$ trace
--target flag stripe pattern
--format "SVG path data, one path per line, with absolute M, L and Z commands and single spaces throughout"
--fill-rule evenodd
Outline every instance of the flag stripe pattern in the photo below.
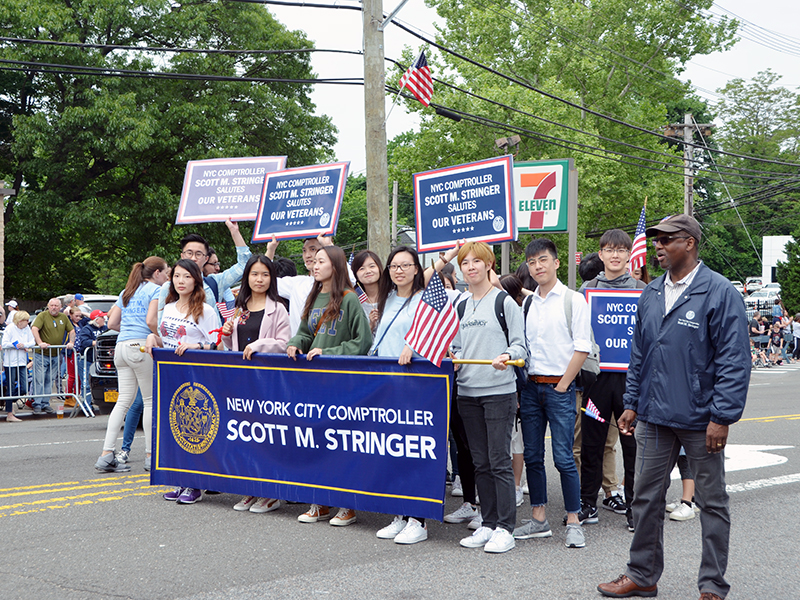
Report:
M 592 399 L 587 399 L 587 405 L 585 409 L 585 413 L 589 416 L 602 423 L 606 422 L 604 418 L 601 417 L 599 411 L 596 406 L 591 400 Z
M 643 206 L 637 226 L 633 243 L 630 259 L 630 270 L 632 271 L 637 268 L 642 268 L 646 263 L 647 242 L 645 232 L 646 228 L 645 219 L 645 207 Z
M 223 302 L 217 302 L 216 306 L 219 312 L 223 319 L 223 320 L 227 320 L 234 316 L 236 310 L 234 306 L 229 308 L 226 302 L 222 301 Z
M 424 106 L 428 107 L 432 97 L 433 91 L 433 81 L 430 69 L 423 50 L 413 64 L 408 68 L 399 81 L 399 88 L 407 87 L 411 92 Z
M 450 344 L 458 331 L 459 320 L 455 310 L 450 302 L 440 278 L 432 277 L 422 296 L 409 331 L 405 338 L 406 343 L 420 355 L 438 366 L 439 368 Z
M 356 293 L 361 304 L 369 303 L 369 297 L 362 288 L 357 284 L 354 289 L 355 293 Z

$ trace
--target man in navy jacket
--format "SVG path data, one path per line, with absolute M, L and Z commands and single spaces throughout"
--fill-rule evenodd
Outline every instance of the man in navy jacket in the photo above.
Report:
M 696 483 L 696 501 L 701 510 L 702 556 L 698 579 L 701 600 L 722 600 L 731 588 L 724 578 L 727 566 L 730 525 L 729 502 L 725 484 L 723 453 L 730 425 L 738 421 L 744 410 L 750 374 L 750 357 L 746 315 L 742 299 L 727 279 L 707 268 L 697 257 L 701 234 L 698 222 L 688 215 L 671 216 L 646 231 L 647 237 L 655 237 L 656 256 L 666 274 L 650 283 L 640 298 L 624 398 L 625 409 L 618 423 L 622 435 L 631 435 L 636 421 L 637 458 L 634 501 L 632 506 L 635 528 L 627 570 L 619 579 L 598 586 L 599 592 L 610 597 L 655 596 L 663 567 L 663 526 L 667 491 L 680 448 L 684 446 Z

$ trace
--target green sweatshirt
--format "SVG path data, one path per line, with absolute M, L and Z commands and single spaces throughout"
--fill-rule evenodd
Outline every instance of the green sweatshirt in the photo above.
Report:
M 288 346 L 296 346 L 302 353 L 306 353 L 315 348 L 321 348 L 324 355 L 367 355 L 372 343 L 372 335 L 369 322 L 355 293 L 345 293 L 340 310 L 338 319 L 332 324 L 328 321 L 321 324 L 315 336 L 319 321 L 330 299 L 330 293 L 320 293 L 317 298 L 307 320 L 302 320 L 296 335 L 288 341 Z

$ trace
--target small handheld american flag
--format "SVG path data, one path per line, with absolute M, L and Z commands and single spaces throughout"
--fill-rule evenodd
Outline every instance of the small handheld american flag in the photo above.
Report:
M 438 276 L 434 276 L 427 285 L 417 309 L 410 329 L 405 338 L 406 343 L 420 355 L 438 366 L 439 368 L 450 344 L 458 331 L 459 320 L 455 310 L 449 300 L 441 280 Z
M 646 226 L 645 214 L 646 206 L 643 206 L 637 226 L 631 252 L 630 258 L 629 269 L 632 271 L 637 268 L 641 268 L 646 264 L 647 238 L 645 234 Z
M 357 284 L 354 288 L 355 293 L 356 293 L 361 304 L 369 303 L 369 297 L 362 288 Z
M 596 406 L 591 399 L 587 399 L 587 404 L 586 408 L 582 409 L 586 414 L 588 416 L 602 423 L 606 423 L 605 419 L 600 416 L 600 413 Z
M 236 310 L 234 306 L 228 307 L 228 304 L 224 301 L 220 302 L 217 302 L 216 305 L 217 308 L 224 321 L 225 321 L 234 316 Z
M 399 88 L 407 87 L 418 100 L 425 106 L 429 106 L 433 91 L 433 81 L 430 69 L 428 65 L 424 51 L 421 51 L 420 54 L 413 64 L 408 68 L 399 81 Z

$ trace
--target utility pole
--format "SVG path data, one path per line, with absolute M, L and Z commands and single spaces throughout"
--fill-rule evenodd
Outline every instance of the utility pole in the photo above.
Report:
M 684 123 L 672 124 L 664 128 L 664 132 L 665 136 L 675 139 L 681 139 L 684 143 L 684 213 L 693 217 L 694 212 L 693 189 L 694 170 L 693 137 L 695 129 L 699 129 L 705 138 L 711 133 L 712 124 L 695 124 L 691 113 L 684 114 Z
M 365 129 L 368 229 L 368 247 L 380 256 L 387 257 L 391 249 L 389 223 L 388 178 L 385 102 L 384 39 L 382 28 L 383 16 L 382 0 L 362 0 L 364 60 Z
M 17 190 L 5 188 L 5 181 L 0 179 L 0 207 L 2 207 L 2 214 L 0 214 L 0 307 L 5 306 L 4 297 L 4 238 L 5 204 L 5 197 L 15 195 Z
M 397 216 L 399 200 L 399 183 L 396 179 L 393 183 L 392 204 L 391 229 L 391 246 L 395 246 L 397 243 Z

